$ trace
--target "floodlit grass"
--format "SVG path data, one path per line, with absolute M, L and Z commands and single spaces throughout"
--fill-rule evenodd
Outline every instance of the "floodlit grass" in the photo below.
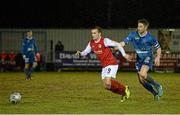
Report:
M 53 114 L 63 113 L 67 114 L 72 113 L 78 114 L 83 113 L 95 114 L 93 113 L 102 114 L 116 114 L 121 114 L 128 113 L 126 114 L 134 113 L 147 114 L 176 113 L 180 113 L 180 74 L 170 73 L 166 74 L 154 73 L 151 74 L 155 80 L 162 84 L 164 89 L 164 94 L 161 99 L 161 100 L 157 102 L 153 100 L 153 96 L 140 85 L 137 78 L 136 73 L 130 72 L 119 72 L 117 76 L 118 81 L 119 81 L 130 86 L 131 94 L 130 99 L 123 103 L 120 102 L 121 97 L 108 91 L 104 89 L 101 81 L 100 72 L 61 72 L 57 73 L 53 72 L 43 72 L 39 73 L 33 73 L 33 80 L 26 81 L 24 77 L 24 73 L 0 73 L 0 114 L 8 114 L 15 113 L 19 114 L 23 113 L 38 114 L 48 114 L 55 113 Z M 16 90 L 22 93 L 22 100 L 20 104 L 14 105 L 9 103 L 8 99 L 11 92 Z

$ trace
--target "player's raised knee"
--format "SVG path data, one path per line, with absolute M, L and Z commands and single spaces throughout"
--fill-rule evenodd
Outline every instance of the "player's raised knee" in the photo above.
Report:
M 145 72 L 140 71 L 139 74 L 139 76 L 145 79 L 147 75 L 147 73 Z
M 109 83 L 105 83 L 104 85 L 105 89 L 110 89 L 111 88 L 111 84 Z
M 111 79 L 105 79 L 103 80 L 105 89 L 110 89 L 111 87 Z

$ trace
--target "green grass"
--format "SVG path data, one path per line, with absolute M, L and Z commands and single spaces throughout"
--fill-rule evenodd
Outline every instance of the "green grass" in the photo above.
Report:
M 119 72 L 117 76 L 118 81 L 129 85 L 132 94 L 129 100 L 123 103 L 120 102 L 121 97 L 108 91 L 104 89 L 101 81 L 100 72 L 62 72 L 58 73 L 46 72 L 40 73 L 34 73 L 33 75 L 34 79 L 30 81 L 26 81 L 24 78 L 24 73 L 0 73 L 0 113 L 2 114 L 9 113 L 7 114 L 15 113 L 19 114 L 24 113 L 38 114 L 65 113 L 73 113 L 77 114 L 84 113 L 94 114 L 92 113 L 105 114 L 103 113 L 109 114 L 117 113 L 119 114 L 124 113 L 131 114 L 129 113 L 151 114 L 171 113 L 170 114 L 176 113 L 180 113 L 180 74 L 171 73 L 165 74 L 151 73 L 154 79 L 162 84 L 164 88 L 164 94 L 159 102 L 153 101 L 153 96 L 140 85 L 137 78 L 136 73 L 131 73 Z M 9 95 L 14 90 L 20 91 L 23 97 L 21 104 L 14 105 L 8 102 Z

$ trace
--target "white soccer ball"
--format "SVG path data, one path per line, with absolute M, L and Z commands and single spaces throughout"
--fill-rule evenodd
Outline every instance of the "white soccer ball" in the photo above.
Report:
M 20 102 L 22 97 L 20 93 L 18 92 L 14 92 L 10 94 L 10 96 L 9 100 L 12 104 L 16 104 Z

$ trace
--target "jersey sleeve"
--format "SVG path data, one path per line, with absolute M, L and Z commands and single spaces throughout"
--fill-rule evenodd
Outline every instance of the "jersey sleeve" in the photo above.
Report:
M 85 49 L 85 51 L 84 49 L 81 53 L 81 56 L 85 56 L 92 51 L 91 50 L 90 42 L 89 42 Z
M 152 37 L 151 43 L 155 49 L 161 48 L 160 47 L 160 45 L 158 41 L 155 37 Z
M 118 45 L 118 43 L 114 41 L 109 39 L 110 38 L 104 38 L 104 43 L 106 47 L 117 47 Z
M 38 53 L 40 51 L 38 49 L 36 40 L 34 38 L 34 49 L 35 53 Z
M 105 38 L 104 41 L 105 46 L 108 47 L 117 47 L 123 56 L 127 55 L 126 54 L 124 50 L 119 43 L 109 39 L 110 38 Z
M 123 41 L 126 43 L 124 44 L 129 44 L 127 43 L 132 42 L 133 36 L 135 34 L 131 33 L 125 38 L 124 39 Z
M 21 52 L 24 56 L 26 53 L 26 48 L 25 39 L 23 39 L 22 42 L 22 47 Z

